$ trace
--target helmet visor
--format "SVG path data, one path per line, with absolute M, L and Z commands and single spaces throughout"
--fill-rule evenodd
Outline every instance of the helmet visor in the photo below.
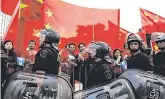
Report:
M 92 53 L 96 52 L 96 51 L 98 47 L 99 46 L 95 43 L 90 43 L 90 45 L 89 43 L 85 49 L 85 52 L 92 54 Z

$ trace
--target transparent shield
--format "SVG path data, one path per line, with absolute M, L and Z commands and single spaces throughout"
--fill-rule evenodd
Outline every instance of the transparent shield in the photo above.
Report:
M 110 83 L 99 86 L 98 86 L 91 88 L 81 91 L 74 93 L 74 99 L 135 99 L 133 91 L 129 83 L 124 79 L 117 79 L 119 80 L 115 80 Z
M 85 52 L 92 54 L 92 53 L 96 52 L 96 50 L 98 47 L 97 43 L 92 42 L 88 44 L 85 49 Z
M 128 80 L 131 84 L 132 85 L 134 90 L 135 90 L 136 96 L 137 96 L 136 99 L 165 99 L 165 77 L 163 76 L 157 75 L 151 72 L 149 72 L 141 70 L 134 69 L 130 69 L 126 71 L 118 78 L 124 78 Z
M 59 76 L 35 74 L 22 73 L 18 73 L 14 75 L 11 76 L 15 78 L 14 79 L 10 79 L 10 81 L 7 86 L 6 91 L 5 89 L 4 99 L 72 99 L 73 91 L 71 86 L 69 82 L 65 79 Z M 21 76 L 26 76 L 25 78 Z

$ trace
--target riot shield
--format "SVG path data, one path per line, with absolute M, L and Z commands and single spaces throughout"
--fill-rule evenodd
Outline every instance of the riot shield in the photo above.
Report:
M 93 87 L 85 90 L 79 91 L 74 93 L 74 99 L 135 99 L 134 94 L 132 88 L 127 80 L 123 79 L 117 79 L 113 81 L 105 84 L 103 84 L 96 86 Z
M 165 77 L 158 75 L 155 74 L 151 72 L 148 72 L 140 70 L 135 69 L 131 69 L 126 71 L 118 78 L 124 78 L 128 80 L 129 80 L 129 81 L 132 85 L 135 91 L 136 97 L 136 99 L 165 99 Z
M 4 99 L 72 99 L 73 91 L 73 90 L 70 83 L 64 78 L 59 76 L 38 74 L 33 73 L 33 74 L 21 72 L 20 72 L 11 76 L 10 81 L 8 82 L 6 90 L 5 89 Z M 24 76 L 26 77 L 23 77 Z

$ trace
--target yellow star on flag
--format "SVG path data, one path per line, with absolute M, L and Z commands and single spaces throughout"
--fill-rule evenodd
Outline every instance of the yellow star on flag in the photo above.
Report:
M 20 10 L 24 8 L 28 7 L 28 5 L 21 3 L 20 2 L 19 11 L 19 19 L 20 17 Z
M 42 30 L 38 29 L 38 30 L 33 29 L 34 33 L 33 32 L 33 36 L 39 37 L 40 35 L 40 31 Z
M 36 0 L 40 3 L 43 4 L 43 0 Z
M 85 32 L 84 35 L 87 35 Z
M 120 36 L 122 36 L 121 32 L 119 35 Z
M 21 3 L 20 2 L 20 7 L 18 8 L 22 9 L 28 7 L 28 5 Z
M 158 22 L 160 20 L 158 15 L 156 15 L 155 18 L 154 22 Z
M 149 16 L 149 15 L 145 10 L 144 14 L 145 16 Z
M 50 29 L 51 27 L 48 22 L 46 25 L 44 25 L 46 29 Z
M 158 46 L 156 44 L 154 47 L 155 52 L 156 51 L 158 51 Z
M 52 12 L 48 9 L 49 10 L 45 13 L 48 15 L 48 19 L 50 17 L 53 17 L 53 12 Z
M 156 20 L 155 18 L 154 22 L 158 22 L 157 18 Z

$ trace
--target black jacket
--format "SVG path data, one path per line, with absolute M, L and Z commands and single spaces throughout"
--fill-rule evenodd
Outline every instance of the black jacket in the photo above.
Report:
M 153 71 L 153 61 L 150 57 L 143 53 L 138 53 L 137 55 L 133 56 L 130 57 L 127 61 L 127 68 L 130 69 L 139 69 L 147 71 Z
M 39 49 L 39 51 L 36 55 L 35 59 L 35 63 L 33 67 L 33 72 L 38 71 L 36 70 L 41 70 L 46 72 L 47 74 L 51 74 L 58 75 L 59 63 L 60 63 L 59 59 L 60 61 L 59 56 L 59 51 L 56 49 L 49 47 L 43 47 L 43 49 L 42 47 L 40 51 Z
M 109 81 L 114 78 L 114 75 L 112 69 L 110 67 L 110 63 L 109 63 L 105 61 L 101 60 L 102 61 L 96 62 L 90 66 L 90 68 L 88 72 L 87 85 L 87 87 L 89 87 L 99 84 L 103 83 L 107 81 Z
M 158 74 L 163 75 L 165 76 L 165 52 L 161 52 L 157 53 L 154 57 L 154 72 Z

